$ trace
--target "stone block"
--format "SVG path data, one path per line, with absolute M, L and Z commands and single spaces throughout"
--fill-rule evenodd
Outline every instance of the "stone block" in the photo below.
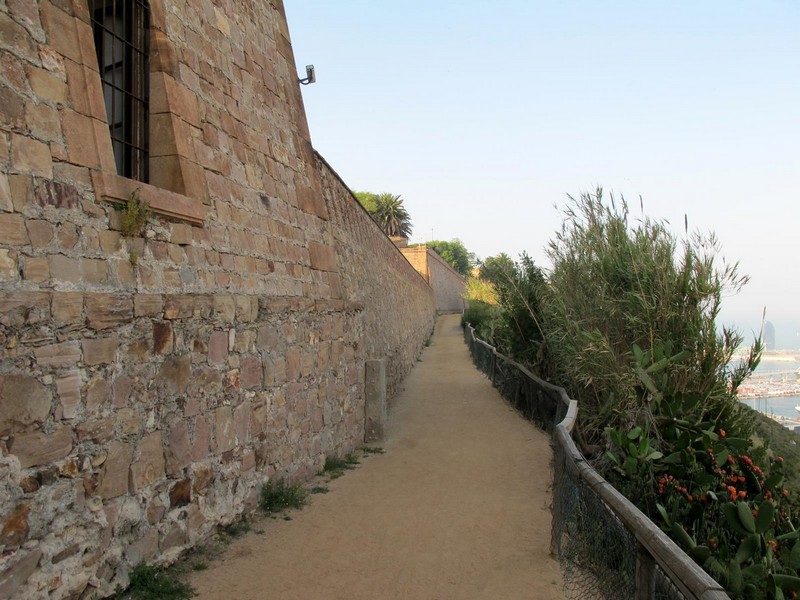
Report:
M 245 401 L 234 409 L 233 415 L 234 421 L 234 426 L 238 443 L 240 446 L 246 444 L 250 438 L 250 433 L 249 429 L 251 418 L 252 410 L 250 401 Z
M 18 280 L 19 276 L 19 268 L 17 256 L 18 256 L 17 252 L 11 251 L 7 249 L 0 249 L 0 282 L 6 283 Z
M 191 368 L 191 356 L 187 354 L 179 357 L 171 356 L 166 359 L 159 369 L 155 379 L 156 384 L 163 387 L 169 394 L 176 396 L 185 394 L 189 383 Z
M 164 477 L 165 473 L 165 465 L 163 445 L 161 432 L 153 432 L 143 437 L 137 445 L 138 460 L 132 464 L 130 469 L 132 490 L 136 491 L 150 486 Z
M 235 318 L 236 306 L 232 296 L 218 295 L 213 296 L 213 305 L 215 316 L 225 323 L 233 323 Z
M 14 209 L 8 177 L 5 173 L 0 173 L 0 210 L 7 212 L 12 212 Z
M 215 438 L 215 453 L 219 454 L 231 450 L 236 446 L 235 433 L 231 408 L 228 405 L 215 409 L 215 424 L 214 428 Z
M 223 331 L 215 331 L 210 335 L 208 346 L 208 363 L 212 365 L 219 365 L 223 364 L 227 361 L 228 353 L 228 333 Z
M 209 465 L 199 464 L 193 467 L 194 484 L 193 485 L 194 492 L 201 495 L 205 494 L 208 489 L 213 482 L 215 477 L 213 469 Z
M 186 245 L 191 244 L 193 239 L 191 226 L 179 223 L 170 223 L 170 240 L 172 244 Z
M 257 356 L 249 356 L 242 359 L 240 365 L 240 384 L 243 389 L 253 389 L 260 388 L 262 384 L 263 368 L 261 359 Z
M 10 447 L 10 452 L 18 457 L 23 468 L 39 465 L 44 465 L 67 456 L 72 449 L 72 429 L 67 426 L 63 426 L 54 432 L 49 434 L 37 432 L 16 435 L 12 440 Z
M 258 310 L 257 297 L 255 304 L 250 301 L 254 298 L 250 296 L 236 296 L 235 299 L 237 320 L 241 322 L 250 322 L 256 319 L 258 315 Z
M 52 402 L 52 392 L 33 377 L 22 374 L 9 374 L 0 376 L 0 435 L 44 422 L 50 413 Z
M 83 311 L 83 294 L 79 292 L 54 292 L 52 299 L 52 315 L 55 321 L 59 324 L 66 324 L 79 322 Z
M 170 501 L 170 508 L 173 509 L 190 504 L 192 499 L 192 486 L 190 478 L 186 478 L 174 484 L 169 493 Z
M 164 318 L 172 320 L 183 318 L 189 318 L 193 316 L 194 304 L 194 300 L 192 296 L 182 295 L 167 296 L 164 305 Z
M 30 510 L 30 506 L 26 504 L 20 504 L 4 519 L 2 530 L 0 530 L 0 545 L 4 546 L 6 550 L 19 547 L 26 541 L 30 531 L 30 527 L 28 521 L 28 517 Z
M 310 261 L 312 269 L 335 272 L 338 271 L 336 255 L 335 249 L 331 246 L 326 245 L 315 242 L 309 242 L 308 246 Z
M 80 268 L 82 279 L 87 282 L 100 284 L 105 283 L 109 280 L 108 262 L 106 260 L 96 259 L 80 258 Z
M 365 442 L 381 441 L 384 435 L 384 431 L 387 415 L 386 390 L 386 359 L 366 360 L 365 367 Z
M 87 295 L 85 299 L 87 321 L 90 328 L 100 330 L 116 327 L 132 320 L 133 316 L 133 300 L 128 296 L 97 293 Z
M 41 283 L 48 281 L 50 276 L 49 263 L 47 257 L 43 256 L 24 256 L 21 262 L 21 266 L 23 277 L 26 281 Z
M 192 458 L 196 461 L 207 457 L 211 451 L 211 424 L 206 416 L 198 415 L 194 420 L 194 432 L 192 448 Z
M 133 455 L 133 446 L 119 441 L 115 441 L 110 444 L 106 459 L 103 465 L 97 490 L 98 495 L 106 500 L 117 497 L 128 492 L 129 486 L 129 469 Z
M 187 466 L 192 462 L 192 448 L 189 437 L 189 432 L 188 423 L 181 421 L 172 428 L 167 438 L 167 446 L 165 451 L 166 457 L 166 467 L 168 475 L 173 476 L 177 475 Z
M 102 165 L 98 152 L 98 145 L 96 137 L 96 126 L 97 120 L 72 110 L 62 110 L 62 125 L 70 163 L 95 169 L 100 169 Z
M 118 344 L 117 338 L 99 338 L 97 339 L 84 339 L 82 342 L 83 356 L 83 360 L 86 365 L 92 366 L 111 363 L 115 361 Z
M 149 528 L 145 534 L 127 548 L 125 554 L 126 560 L 131 564 L 135 565 L 151 561 L 158 554 L 158 531 L 154 528 Z
M 86 405 L 87 411 L 92 412 L 99 408 L 104 404 L 112 397 L 110 385 L 105 378 L 99 377 L 90 383 L 87 390 L 86 399 Z
M 144 316 L 156 316 L 160 315 L 163 309 L 163 297 L 159 294 L 136 294 L 134 297 L 134 302 L 135 316 L 139 317 Z
M 76 417 L 80 408 L 82 380 L 80 370 L 71 370 L 65 375 L 56 379 L 56 387 L 62 410 L 62 415 L 64 419 L 72 419 Z
M 25 554 L 19 559 L 10 564 L 0 575 L 0 598 L 10 598 L 17 597 L 16 593 L 27 581 L 30 576 L 35 572 L 42 555 L 42 551 L 39 547 L 34 550 Z
M 134 383 L 133 379 L 126 375 L 119 375 L 112 385 L 112 399 L 115 407 L 124 407 L 132 392 Z
M 48 255 L 49 268 L 54 280 L 63 282 L 78 283 L 82 281 L 81 264 L 79 259 L 72 258 L 61 255 Z
M 153 339 L 153 354 L 160 354 L 172 352 L 173 346 L 173 332 L 172 325 L 168 322 L 161 322 L 155 321 L 152 323 Z
M 7 214 L 0 214 L 0 240 L 5 244 L 15 246 L 23 246 L 29 244 L 30 241 L 24 218 L 20 214 L 11 213 Z
M 82 60 L 80 49 L 80 43 L 75 18 L 57 6 L 48 2 L 43 4 L 41 8 L 42 25 L 47 35 L 48 45 L 62 55 L 81 64 Z
M 125 407 L 118 410 L 116 414 L 117 416 L 117 421 L 121 435 L 125 436 L 138 434 L 142 430 L 144 423 L 144 419 L 130 408 Z
M 101 444 L 108 442 L 113 438 L 116 418 L 112 416 L 101 418 L 91 419 L 77 426 L 76 430 L 79 442 L 90 438 L 94 443 Z
M 11 134 L 11 160 L 14 171 L 21 173 L 33 175 L 49 179 L 52 179 L 53 173 L 53 166 L 52 157 L 49 146 L 32 138 L 23 135 Z
M 122 239 L 119 232 L 111 230 L 107 230 L 99 232 L 99 241 L 101 250 L 106 254 L 115 254 L 122 248 Z
M 80 342 L 74 341 L 59 343 L 42 346 L 34 350 L 34 354 L 38 365 L 42 367 L 65 367 L 76 366 L 81 359 Z

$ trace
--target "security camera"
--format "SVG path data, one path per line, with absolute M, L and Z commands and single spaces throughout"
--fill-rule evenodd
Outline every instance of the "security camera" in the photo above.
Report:
M 316 82 L 315 69 L 313 65 L 306 65 L 306 71 L 307 77 L 303 79 L 298 80 L 300 84 L 307 85 Z

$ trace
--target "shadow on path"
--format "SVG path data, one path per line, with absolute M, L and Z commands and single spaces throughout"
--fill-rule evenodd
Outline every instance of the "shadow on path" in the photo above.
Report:
M 563 598 L 559 565 L 549 556 L 551 457 L 549 437 L 510 408 L 471 362 L 457 315 L 440 316 L 432 343 L 405 381 L 404 388 L 393 401 L 383 454 L 367 457 L 359 468 L 330 483 L 329 494 L 313 496 L 312 504 L 300 512 L 292 512 L 292 522 L 264 520 L 265 536 L 251 534 L 231 545 L 225 556 L 191 578 L 200 599 L 347 599 L 559 599 Z

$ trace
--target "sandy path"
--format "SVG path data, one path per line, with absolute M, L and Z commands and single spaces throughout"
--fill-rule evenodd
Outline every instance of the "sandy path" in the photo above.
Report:
M 214 561 L 207 570 L 192 575 L 191 582 L 202 599 L 281 600 L 356 599 L 562 599 L 559 565 L 548 555 L 550 529 L 549 494 L 551 452 L 547 436 L 510 409 L 471 362 L 456 315 L 439 317 L 433 342 L 404 383 L 405 388 L 394 401 L 385 443 L 386 454 L 366 457 L 359 468 L 328 484 L 329 494 L 311 496 L 311 505 L 291 513 L 293 521 L 265 520 L 260 524 L 266 535 L 250 534 L 234 543 L 221 559 Z

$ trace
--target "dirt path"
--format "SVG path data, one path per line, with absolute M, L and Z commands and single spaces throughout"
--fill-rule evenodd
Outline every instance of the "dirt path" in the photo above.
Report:
M 361 466 L 329 484 L 330 494 L 311 496 L 311 505 L 291 513 L 293 521 L 263 520 L 264 535 L 251 534 L 233 543 L 222 559 L 215 561 L 207 570 L 193 574 L 191 581 L 201 599 L 280 600 L 357 599 L 563 599 L 559 566 L 548 554 L 550 530 L 549 493 L 551 452 L 547 436 L 510 409 L 488 382 L 472 365 L 456 315 L 440 316 L 432 343 L 404 383 L 406 389 L 394 400 L 384 447 L 387 453 L 363 459 Z

